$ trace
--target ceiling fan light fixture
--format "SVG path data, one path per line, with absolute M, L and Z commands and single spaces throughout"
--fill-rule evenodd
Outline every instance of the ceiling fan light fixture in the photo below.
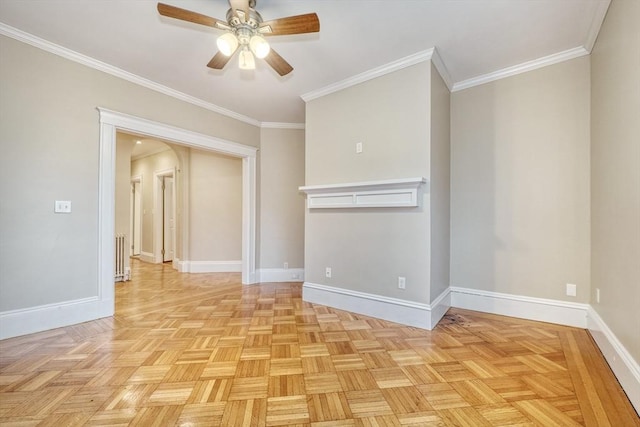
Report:
M 243 70 L 251 70 L 255 69 L 255 60 L 253 55 L 250 50 L 245 47 L 245 48 L 241 50 L 239 57 L 239 68 Z
M 258 35 L 255 35 L 251 37 L 249 45 L 250 48 L 257 58 L 263 59 L 269 54 L 270 50 L 270 46 L 266 40 L 262 36 Z
M 238 46 L 238 40 L 236 36 L 231 32 L 227 32 L 219 37 L 216 42 L 218 48 L 220 52 L 226 56 L 230 56 L 234 53 Z
M 280 76 L 284 76 L 293 71 L 293 67 L 273 49 L 269 45 L 263 36 L 293 35 L 320 32 L 320 23 L 316 13 L 309 13 L 265 21 L 256 9 L 256 0 L 228 0 L 229 6 L 226 16 L 226 20 L 222 20 L 178 7 L 158 2 L 157 9 L 160 15 L 225 31 L 216 41 L 218 51 L 208 63 L 207 67 L 216 70 L 223 70 L 235 53 L 239 53 L 239 65 L 241 69 L 255 69 L 255 57 L 262 59 Z

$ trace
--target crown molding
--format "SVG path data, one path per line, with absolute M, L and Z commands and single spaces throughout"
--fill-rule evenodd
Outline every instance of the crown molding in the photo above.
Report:
M 596 40 L 610 4 L 610 0 L 599 1 L 584 46 L 574 48 L 486 74 L 455 82 L 435 47 L 417 53 L 307 93 L 300 96 L 306 102 L 425 61 L 430 59 L 451 92 L 458 91 L 544 67 L 590 54 Z M 0 22 L 0 34 L 89 67 L 123 79 L 174 98 L 245 123 L 267 129 L 305 129 L 304 123 L 262 122 L 160 84 L 48 41 Z
M 64 58 L 128 81 L 174 98 L 208 110 L 240 121 L 255 126 L 261 126 L 261 122 L 257 120 L 224 108 L 178 91 L 126 71 L 90 57 L 53 43 L 5 24 L 0 22 L 0 34 L 54 54 Z
M 590 54 L 584 47 L 580 46 L 572 49 L 567 50 L 516 65 L 465 80 L 457 82 L 453 85 L 452 92 L 458 91 L 487 83 L 548 66 Z
M 307 102 L 370 80 L 399 70 L 428 60 L 432 59 L 435 49 L 434 47 L 426 50 L 370 70 L 324 87 L 301 95 L 302 99 Z
M 260 124 L 260 128 L 267 129 L 286 129 L 305 130 L 305 123 L 293 123 L 271 122 L 263 122 Z
M 594 14 L 592 22 L 585 42 L 584 47 L 590 54 L 595 44 L 598 35 L 605 18 L 607 12 L 610 5 L 611 0 L 605 0 L 607 1 L 602 1 L 597 4 L 597 8 Z
M 450 92 L 452 90 L 454 83 L 448 70 L 445 64 L 441 58 L 439 54 L 438 50 L 435 46 L 433 49 L 433 54 L 431 60 Z

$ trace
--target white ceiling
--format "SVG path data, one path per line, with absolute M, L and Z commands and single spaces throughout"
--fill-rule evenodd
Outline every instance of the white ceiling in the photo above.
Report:
M 0 29 L 0 34 L 12 35 L 16 29 L 115 67 L 208 104 L 245 116 L 250 121 L 277 123 L 304 123 L 304 103 L 301 96 L 435 47 L 448 72 L 453 88 L 464 86 L 471 79 L 569 50 L 590 51 L 610 0 L 257 0 L 257 9 L 265 20 L 317 11 L 321 33 L 268 38 L 271 46 L 295 68 L 291 74 L 282 78 L 259 59 L 255 71 L 239 71 L 236 57 L 221 72 L 205 67 L 216 51 L 215 40 L 221 31 L 160 16 L 156 9 L 156 1 L 144 0 L 0 0 Z M 226 0 L 163 0 L 163 2 L 224 20 L 229 5 Z

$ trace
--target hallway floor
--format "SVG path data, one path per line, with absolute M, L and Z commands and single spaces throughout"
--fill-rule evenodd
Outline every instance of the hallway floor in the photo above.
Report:
M 179 274 L 168 265 L 152 265 L 133 260 L 133 281 L 116 284 L 116 317 L 0 341 L 0 425 L 19 426 L 133 425 L 138 426 L 334 426 L 640 426 L 640 420 L 587 332 L 579 329 L 455 309 L 452 309 L 432 332 L 302 302 L 300 283 L 271 283 L 242 287 L 239 273 Z

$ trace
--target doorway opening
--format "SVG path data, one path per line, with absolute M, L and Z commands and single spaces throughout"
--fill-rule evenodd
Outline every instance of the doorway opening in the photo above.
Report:
M 168 125 L 104 109 L 98 108 L 100 119 L 100 156 L 99 179 L 98 256 L 100 261 L 98 265 L 98 298 L 103 314 L 114 315 L 114 288 L 113 275 L 115 263 L 114 249 L 115 189 L 115 173 L 116 133 L 119 131 L 165 141 L 179 145 L 210 151 L 242 159 L 242 284 L 252 284 L 256 282 L 255 262 L 256 256 L 256 160 L 257 148 L 205 135 Z M 181 246 L 182 251 L 188 251 L 188 239 L 182 239 Z M 188 226 L 184 231 L 188 236 Z

